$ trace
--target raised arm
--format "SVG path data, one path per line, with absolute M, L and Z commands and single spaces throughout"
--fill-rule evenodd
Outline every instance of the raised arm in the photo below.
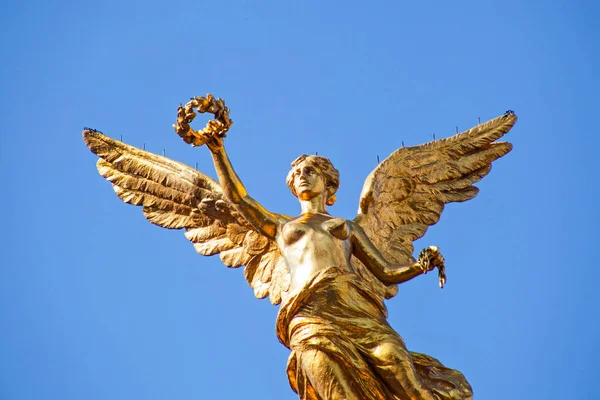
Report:
M 212 155 L 219 181 L 224 193 L 230 202 L 234 205 L 236 209 L 250 224 L 262 234 L 271 239 L 274 239 L 279 225 L 279 219 L 277 215 L 270 212 L 265 209 L 257 202 L 247 194 L 246 190 L 233 168 L 220 139 L 211 142 L 207 143 Z
M 208 93 L 206 97 L 195 96 L 184 106 L 178 106 L 177 123 L 173 125 L 176 132 L 185 142 L 194 146 L 201 146 L 206 144 L 212 154 L 215 167 L 221 187 L 226 197 L 234 206 L 239 213 L 258 231 L 269 239 L 275 239 L 280 217 L 267 211 L 248 195 L 241 181 L 233 169 L 223 146 L 223 138 L 233 122 L 229 117 L 229 110 L 222 99 L 217 99 Z M 212 113 L 216 118 L 209 121 L 204 129 L 196 131 L 191 128 L 190 124 L 196 116 L 195 108 L 201 113 Z
M 388 262 L 370 240 L 367 236 L 362 228 L 356 223 L 352 223 L 352 241 L 353 255 L 357 257 L 380 281 L 387 285 L 403 283 L 419 275 L 426 273 L 439 265 L 443 260 L 436 248 L 430 247 L 432 253 L 429 261 L 426 266 L 419 262 L 408 265 L 394 265 Z

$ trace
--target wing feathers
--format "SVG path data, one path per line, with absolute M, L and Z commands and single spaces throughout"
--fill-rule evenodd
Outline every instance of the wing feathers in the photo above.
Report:
M 416 149 L 422 148 L 426 150 L 435 150 L 444 152 L 448 154 L 464 155 L 493 142 L 506 134 L 513 127 L 517 120 L 516 114 L 505 114 L 452 137 L 447 138 L 427 143 L 423 145 L 412 147 Z
M 250 260 L 251 256 L 246 253 L 244 247 L 237 247 L 230 250 L 223 251 L 220 253 L 220 257 L 223 262 L 226 266 L 236 268 L 247 264 Z
M 202 227 L 198 227 L 191 229 L 186 230 L 184 234 L 188 240 L 195 243 L 199 243 L 211 240 L 218 237 L 225 237 L 226 229 L 216 224 L 211 225 Z
M 493 143 L 487 148 L 460 158 L 457 162 L 458 168 L 461 173 L 460 177 L 470 173 L 475 170 L 479 169 L 491 164 L 495 160 L 508 153 L 512 149 L 512 145 L 509 143 Z
M 193 211 L 188 215 L 178 214 L 173 210 L 158 209 L 150 206 L 145 206 L 143 209 L 144 216 L 152 223 L 159 226 L 169 229 L 181 229 L 193 227 L 206 224 L 206 218 L 200 214 Z
M 491 164 L 490 164 L 465 175 L 458 179 L 453 179 L 449 180 L 439 181 L 433 185 L 434 188 L 442 192 L 446 192 L 456 190 L 461 190 L 469 187 L 473 184 L 477 182 L 487 175 L 491 169 Z
M 441 192 L 440 197 L 445 203 L 456 202 L 463 202 L 469 200 L 473 198 L 479 193 L 479 188 L 471 186 L 463 189 L 446 192 Z
M 270 295 L 271 303 L 278 304 L 281 300 L 281 295 L 289 288 L 289 274 L 274 242 L 254 231 L 251 226 L 226 199 L 219 185 L 212 179 L 180 163 L 130 146 L 86 129 L 83 133 L 84 140 L 91 151 L 100 157 L 97 163 L 98 172 L 112 184 L 117 195 L 127 203 L 143 207 L 144 216 L 152 223 L 170 229 L 186 229 L 185 235 L 193 244 L 198 253 L 208 256 L 219 254 L 222 261 L 229 267 L 246 266 L 245 274 L 257 297 L 262 298 Z
M 155 154 L 141 150 L 110 138 L 97 132 L 86 130 L 83 135 L 85 143 L 92 152 L 114 166 L 116 169 L 149 179 L 164 185 L 169 184 L 173 188 L 184 191 L 197 187 L 203 187 L 211 190 L 218 189 L 218 185 L 215 181 L 183 164 Z
M 210 241 L 199 243 L 194 243 L 194 247 L 196 251 L 200 254 L 207 256 L 211 256 L 219 253 L 223 251 L 230 250 L 236 247 L 228 238 L 224 237 L 225 238 L 221 238 L 211 239 Z
M 512 148 L 511 143 L 495 142 L 510 130 L 517 120 L 515 114 L 506 114 L 452 137 L 435 141 L 418 146 L 400 148 L 377 166 L 367 179 L 363 188 L 359 205 L 359 214 L 355 220 L 360 225 L 386 258 L 396 263 L 405 264 L 414 262 L 412 241 L 422 237 L 429 226 L 437 223 L 446 203 L 470 200 L 477 195 L 478 190 L 474 185 L 491 171 L 491 163 L 509 152 Z
M 203 194 L 199 188 L 193 188 L 186 192 L 181 191 L 176 188 L 166 186 L 143 177 L 137 176 L 133 174 L 115 169 L 114 166 L 101 159 L 97 163 L 99 173 L 114 185 L 128 191 L 137 192 L 143 197 L 146 194 L 153 197 L 162 199 L 179 204 L 183 204 L 190 207 L 195 206 L 195 199 Z

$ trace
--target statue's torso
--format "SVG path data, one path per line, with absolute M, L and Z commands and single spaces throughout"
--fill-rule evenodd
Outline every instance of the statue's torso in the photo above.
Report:
M 332 266 L 337 266 L 352 271 L 350 260 L 352 251 L 350 238 L 351 232 L 349 224 L 343 219 L 321 214 L 305 214 L 283 225 L 277 238 L 277 242 L 285 260 L 291 276 L 290 292 L 302 287 L 312 276 L 322 270 Z

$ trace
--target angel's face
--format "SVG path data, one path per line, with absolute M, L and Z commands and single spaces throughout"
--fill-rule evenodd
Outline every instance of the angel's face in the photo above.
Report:
M 324 178 L 319 169 L 312 163 L 308 160 L 305 160 L 294 167 L 294 176 L 293 187 L 299 199 L 303 200 L 307 200 L 319 195 L 323 194 L 326 190 Z

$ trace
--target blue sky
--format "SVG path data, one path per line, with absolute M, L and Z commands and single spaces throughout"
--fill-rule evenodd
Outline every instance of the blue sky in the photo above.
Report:
M 234 164 L 251 195 L 272 211 L 295 215 L 300 209 L 284 183 L 290 162 L 303 153 L 329 156 L 341 173 L 341 187 L 332 214 L 353 218 L 364 179 L 377 163 L 402 144 L 415 145 L 464 130 L 513 108 L 521 119 L 507 137 L 515 147 L 479 185 L 481 193 L 471 202 L 451 205 L 416 247 L 438 244 L 447 260 L 448 285 L 439 291 L 434 273 L 407 283 L 389 304 L 390 322 L 413 350 L 427 353 L 466 374 L 478 399 L 600 399 L 596 361 L 600 355 L 597 280 L 597 126 L 600 5 L 591 1 L 508 1 L 406 2 L 162 2 L 148 1 L 14 2 L 3 5 L 1 14 L 0 161 L 3 186 L 0 207 L 6 210 L 0 288 L 0 398 L 7 399 L 295 399 L 284 374 L 288 350 L 278 343 L 273 330 L 277 308 L 255 299 L 240 270 L 227 270 L 218 259 L 198 256 L 182 233 L 149 225 L 139 209 L 122 203 L 95 170 L 95 158 L 80 139 L 83 126 L 93 127 L 133 145 L 174 158 L 215 176 L 207 149 L 187 147 L 172 130 L 178 103 L 209 92 L 226 99 L 234 124 L 225 142 Z

